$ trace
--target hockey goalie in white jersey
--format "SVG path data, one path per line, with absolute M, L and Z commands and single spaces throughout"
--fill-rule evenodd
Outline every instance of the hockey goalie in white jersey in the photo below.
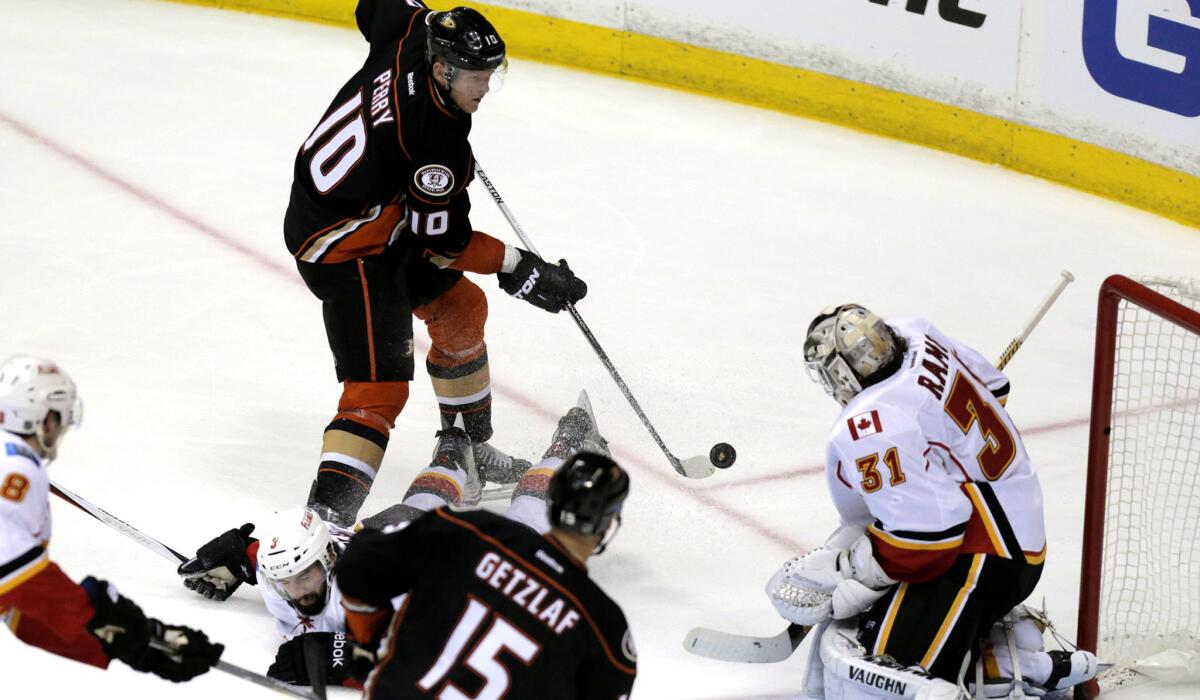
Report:
M 1023 629 L 1041 624 L 1020 604 L 1031 594 L 1041 574 L 1046 551 L 1041 484 L 1005 406 L 1008 379 L 976 351 L 950 338 L 922 319 L 896 319 L 887 323 L 859 305 L 849 304 L 824 310 L 809 327 L 803 355 L 810 374 L 843 408 L 828 439 L 825 476 L 842 524 L 823 547 L 787 562 L 768 583 L 767 594 L 782 617 L 801 625 L 819 625 L 805 690 L 819 698 L 885 697 L 958 698 L 963 674 L 982 691 L 1007 693 L 1015 676 L 1026 692 L 1055 690 L 1079 683 L 1096 673 L 1095 658 L 1085 652 L 1044 652 L 1039 632 L 1015 636 L 1029 649 L 1006 643 L 985 651 L 980 644 L 1003 619 Z M 967 674 L 967 665 L 982 658 L 980 675 Z

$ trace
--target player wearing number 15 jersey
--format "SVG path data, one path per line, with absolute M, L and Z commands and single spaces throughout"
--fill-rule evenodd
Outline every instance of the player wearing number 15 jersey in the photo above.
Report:
M 343 391 L 336 413 L 324 433 L 319 468 L 307 503 L 325 520 L 344 527 L 353 523 L 382 462 L 392 426 L 406 402 L 414 372 L 412 316 L 425 322 L 432 343 L 426 362 L 445 428 L 460 414 L 473 444 L 480 477 L 493 482 L 516 483 L 530 465 L 487 444 L 492 436 L 490 374 L 484 331 L 488 302 L 479 287 L 462 276 L 464 271 L 497 276 L 504 291 L 554 313 L 584 297 L 587 287 L 563 264 L 555 265 L 472 228 L 467 187 L 474 175 L 474 157 L 468 139 L 473 114 L 506 72 L 505 46 L 494 26 L 469 7 L 434 13 L 416 0 L 360 0 L 356 12 L 357 25 L 371 47 L 363 66 L 345 83 L 298 151 L 284 229 L 286 243 L 308 288 L 322 301 L 325 329 Z
M 1029 595 L 1040 577 L 1046 552 L 1041 484 L 1004 405 L 1010 385 L 1004 375 L 974 350 L 946 336 L 921 318 L 884 321 L 859 305 L 849 304 L 825 310 L 810 324 L 804 350 L 809 373 L 843 406 L 827 442 L 825 477 L 843 525 L 823 548 L 788 562 L 768 586 L 768 594 L 782 615 L 799 624 L 813 624 L 806 607 L 821 599 L 834 619 L 858 616 L 857 637 L 868 655 L 888 655 L 904 666 L 919 666 L 937 679 L 955 682 L 965 658 L 998 620 Z
M 520 523 L 485 512 L 437 508 L 396 533 L 361 533 L 353 538 L 336 570 L 351 633 L 359 642 L 372 643 L 384 638 L 378 665 L 366 683 L 366 696 L 378 700 L 461 697 L 515 700 L 556 699 L 628 700 L 636 673 L 636 658 L 630 633 L 620 608 L 588 576 L 585 561 L 603 550 L 616 530 L 629 485 L 628 474 L 600 450 L 572 455 L 551 477 L 548 493 L 550 532 L 543 537 Z M 409 595 L 395 612 L 388 601 L 405 592 Z

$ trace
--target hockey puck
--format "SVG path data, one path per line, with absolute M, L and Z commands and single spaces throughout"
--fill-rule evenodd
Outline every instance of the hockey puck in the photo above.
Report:
M 736 459 L 736 452 L 732 445 L 723 442 L 715 444 L 711 449 L 709 455 L 711 464 L 717 468 L 726 469 L 730 468 L 734 463 Z

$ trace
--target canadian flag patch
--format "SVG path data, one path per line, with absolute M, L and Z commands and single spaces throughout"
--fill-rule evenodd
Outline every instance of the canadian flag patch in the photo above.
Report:
M 871 411 L 859 414 L 848 419 L 848 425 L 851 436 L 854 441 L 883 431 L 877 409 Z

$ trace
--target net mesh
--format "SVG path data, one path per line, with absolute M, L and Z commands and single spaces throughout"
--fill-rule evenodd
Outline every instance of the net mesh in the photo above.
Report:
M 1134 303 L 1122 300 L 1119 306 L 1110 447 L 1098 625 L 1098 656 L 1106 662 L 1129 662 L 1166 649 L 1200 649 L 1200 336 Z M 1200 312 L 1200 281 L 1143 277 L 1138 282 L 1192 309 Z

